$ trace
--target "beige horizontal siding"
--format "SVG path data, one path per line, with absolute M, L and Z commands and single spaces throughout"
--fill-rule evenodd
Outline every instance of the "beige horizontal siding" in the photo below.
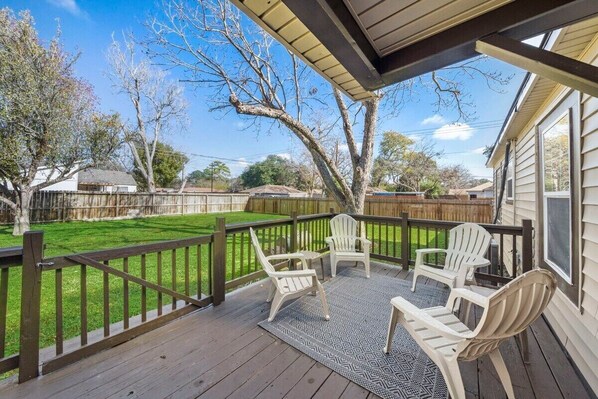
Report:
M 545 314 L 552 327 L 578 368 L 594 391 L 598 394 L 598 99 L 584 94 L 580 103 L 581 123 L 581 214 L 581 256 L 580 301 L 579 308 L 560 291 L 556 293 Z M 514 206 L 504 203 L 502 224 L 520 224 L 522 218 L 529 218 L 535 221 L 538 216 L 536 201 L 536 191 L 539 183 L 535 171 L 537 160 L 534 128 L 550 110 L 552 106 L 543 101 L 548 98 L 556 99 L 565 89 L 541 77 L 526 101 L 521 106 L 521 110 L 530 113 L 528 119 L 520 119 L 517 125 L 519 129 L 532 127 L 530 131 L 520 131 L 515 149 L 516 156 L 515 175 L 515 197 Z M 568 28 L 557 48 L 559 54 L 577 57 L 582 55 L 582 61 L 598 66 L 598 18 Z M 505 263 L 510 262 L 510 257 L 504 252 Z M 500 167 L 500 160 L 494 166 L 496 172 Z M 539 244 L 539 240 L 536 240 L 536 254 Z

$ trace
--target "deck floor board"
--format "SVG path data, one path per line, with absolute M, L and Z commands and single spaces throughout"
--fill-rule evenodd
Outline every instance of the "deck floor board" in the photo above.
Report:
M 224 304 L 189 314 L 163 327 L 50 374 L 20 385 L 4 385 L 0 387 L 0 397 L 4 399 L 47 398 L 188 398 L 275 399 L 282 398 L 379 399 L 377 396 L 305 355 L 257 326 L 258 322 L 268 317 L 269 304 L 264 302 L 267 282 L 261 282 L 228 296 Z M 591 397 L 544 320 L 539 318 L 529 331 L 530 363 L 524 364 L 515 339 L 508 342 L 500 349 L 510 370 L 517 398 L 587 398 Z M 468 398 L 506 398 L 490 360 L 483 358 L 472 362 L 460 363 Z M 412 272 L 405 272 L 394 266 L 373 262 L 371 272 L 385 275 L 389 278 L 412 280 Z M 419 284 L 437 285 L 436 281 L 420 278 Z M 470 324 L 481 316 L 473 309 Z M 325 268 L 329 276 L 329 266 L 326 261 Z

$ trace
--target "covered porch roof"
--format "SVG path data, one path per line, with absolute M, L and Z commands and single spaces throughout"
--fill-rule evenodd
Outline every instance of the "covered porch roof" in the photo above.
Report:
M 427 73 L 484 53 L 529 70 L 540 68 L 555 80 L 567 78 L 584 84 L 578 89 L 598 92 L 593 67 L 570 63 L 543 50 L 531 50 L 518 42 L 598 15 L 598 3 L 594 0 L 444 0 L 438 1 L 390 0 L 231 0 L 246 14 L 329 81 L 355 100 L 367 99 L 377 89 Z M 536 65 L 530 65 L 529 60 L 539 61 Z

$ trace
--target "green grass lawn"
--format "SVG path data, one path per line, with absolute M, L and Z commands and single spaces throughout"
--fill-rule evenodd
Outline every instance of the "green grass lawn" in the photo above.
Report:
M 36 224 L 32 229 L 44 231 L 45 257 L 179 239 L 213 233 L 216 217 L 225 217 L 227 224 L 248 222 L 281 218 L 286 216 L 237 212 L 233 213 L 157 217 L 127 220 Z M 65 340 L 80 335 L 81 291 L 81 267 L 76 266 L 63 269 L 63 326 Z M 230 235 L 227 240 L 227 281 L 260 269 L 250 244 L 248 233 Z M 42 285 L 41 332 L 41 347 L 54 346 L 56 332 L 55 271 L 43 272 Z M 18 352 L 21 271 L 19 267 L 10 268 L 7 327 L 6 355 Z M 104 287 L 103 272 L 87 266 L 87 302 L 88 332 L 103 327 L 103 297 Z M 208 276 L 210 272 L 209 249 L 207 245 L 202 245 L 200 253 L 197 247 L 189 247 L 189 277 L 190 295 L 197 295 L 198 289 L 205 295 L 210 293 Z M 367 235 L 373 242 L 372 252 L 392 257 L 401 255 L 400 227 L 370 224 L 367 229 Z M 185 250 L 181 249 L 174 252 L 170 251 L 161 254 L 162 267 L 161 284 L 170 288 L 174 284 L 178 292 L 185 292 Z M 123 280 L 110 275 L 109 281 L 110 323 L 122 322 L 124 310 Z M 445 232 L 412 229 L 410 250 L 412 259 L 417 248 L 444 246 Z M 327 221 L 298 224 L 300 235 L 307 231 L 311 237 L 310 249 L 322 249 L 326 247 L 324 240 L 325 233 L 319 234 L 320 229 L 327 229 Z M 288 228 L 279 227 L 257 232 L 263 247 L 267 250 L 275 249 L 277 237 L 290 233 Z M 141 287 L 129 282 L 129 315 L 133 316 L 141 313 L 142 294 Z M 158 254 L 152 253 L 145 257 L 146 266 L 145 279 L 158 283 Z M 22 244 L 22 238 L 11 236 L 12 226 L 0 226 L 0 247 L 18 246 Z M 128 258 L 128 272 L 142 278 L 141 256 Z M 149 288 L 146 294 L 148 311 L 158 307 L 158 294 Z M 123 260 L 110 261 L 110 266 L 123 270 Z M 165 306 L 171 299 L 165 297 L 162 302 Z

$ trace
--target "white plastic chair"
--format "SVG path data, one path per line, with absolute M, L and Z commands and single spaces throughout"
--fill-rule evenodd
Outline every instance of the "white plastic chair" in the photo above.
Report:
M 270 322 L 274 319 L 281 306 L 285 301 L 302 296 L 307 292 L 311 292 L 314 296 L 318 290 L 319 291 L 325 319 L 329 321 L 329 310 L 324 289 L 318 280 L 315 270 L 308 269 L 307 263 L 304 256 L 300 253 L 280 254 L 265 256 L 254 230 L 250 227 L 250 234 L 253 246 L 258 259 L 264 271 L 268 274 L 272 283 L 267 301 L 272 303 L 268 320 Z M 277 271 L 270 262 L 272 260 L 291 260 L 296 259 L 301 261 L 303 270 L 289 271 Z
M 415 290 L 418 276 L 425 276 L 445 284 L 452 288 L 457 287 L 463 287 L 467 281 L 473 281 L 475 269 L 491 265 L 490 261 L 484 258 L 490 244 L 492 237 L 484 228 L 474 223 L 465 223 L 455 227 L 449 231 L 448 244 L 448 249 L 443 249 L 433 248 L 416 250 L 416 257 L 412 287 L 413 293 Z M 423 264 L 425 255 L 443 252 L 446 254 L 444 268 L 439 268 Z
M 341 213 L 330 220 L 330 224 L 332 236 L 325 239 L 330 249 L 331 274 L 332 278 L 336 276 L 336 269 L 338 261 L 348 261 L 363 262 L 365 267 L 366 277 L 370 278 L 370 261 L 369 257 L 371 242 L 365 238 L 365 229 L 361 228 L 361 235 L 357 237 L 358 222 L 350 216 Z M 362 252 L 358 251 L 356 245 L 357 241 L 361 242 Z
M 392 339 L 397 323 L 402 324 L 422 349 L 438 366 L 446 382 L 450 394 L 453 399 L 465 399 L 465 391 L 457 360 L 472 361 L 486 354 L 490 357 L 509 399 L 515 398 L 509 374 L 499 350 L 499 345 L 504 341 L 522 332 L 541 315 L 551 299 L 556 289 L 556 279 L 549 271 L 537 269 L 525 273 L 487 297 L 479 295 L 465 288 L 457 288 L 452 290 L 446 305 L 424 309 L 420 309 L 401 297 L 391 299 L 392 310 L 384 353 L 390 353 Z M 472 331 L 453 314 L 454 303 L 460 298 L 475 303 L 484 309 L 478 326 Z

